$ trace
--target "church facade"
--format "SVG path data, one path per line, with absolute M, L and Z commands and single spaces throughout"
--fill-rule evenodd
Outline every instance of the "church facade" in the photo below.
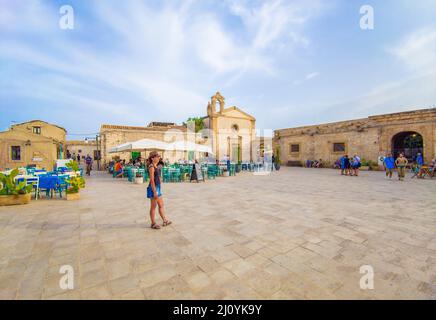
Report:
M 410 160 L 414 160 L 418 153 L 423 154 L 426 164 L 436 157 L 436 108 L 372 116 L 366 118 L 325 124 L 275 130 L 274 139 L 274 145 L 275 151 L 280 153 L 280 159 L 283 165 L 303 165 L 306 160 L 321 160 L 330 167 L 341 156 L 345 154 L 352 155 L 357 154 L 363 159 L 378 162 L 380 157 L 390 153 L 397 157 L 401 151 Z
M 207 106 L 207 116 L 203 118 L 205 128 L 210 131 L 211 139 L 211 146 L 214 154 L 217 159 L 222 159 L 228 156 L 234 163 L 243 162 L 248 162 L 252 161 L 257 151 L 256 144 L 257 140 L 255 126 L 256 119 L 235 106 L 225 107 L 225 99 L 218 91 L 211 99 Z
M 255 118 L 235 106 L 225 108 L 225 99 L 218 91 L 211 99 L 207 106 L 207 116 L 202 117 L 203 129 L 199 132 L 195 133 L 195 126 L 189 123 L 181 125 L 173 123 L 152 122 L 147 126 L 132 126 L 103 124 L 100 129 L 101 152 L 103 164 L 108 162 L 115 158 L 119 158 L 128 160 L 132 157 L 132 153 L 109 153 L 110 149 L 118 145 L 143 139 L 150 139 L 168 142 L 185 140 L 209 146 L 213 154 L 203 154 L 179 151 L 163 151 L 163 158 L 175 163 L 180 159 L 191 160 L 205 158 L 222 160 L 227 156 L 234 162 L 247 162 L 253 160 L 255 153 L 259 151 L 258 143 L 260 138 L 256 137 L 255 126 Z M 146 158 L 146 153 L 141 151 L 141 157 Z

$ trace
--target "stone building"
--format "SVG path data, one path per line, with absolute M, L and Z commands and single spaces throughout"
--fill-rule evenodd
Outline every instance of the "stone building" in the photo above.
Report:
M 142 139 L 149 139 L 170 142 L 177 140 L 183 140 L 186 134 L 187 128 L 173 123 L 152 122 L 147 126 L 133 126 L 115 125 L 103 124 L 100 129 L 101 154 L 103 164 L 106 164 L 113 159 L 117 157 L 129 161 L 135 154 L 123 152 L 121 153 L 109 153 L 110 149 L 116 146 L 124 143 L 136 141 Z M 173 161 L 182 156 L 178 151 L 168 151 L 162 156 Z M 146 154 L 144 151 L 139 153 L 142 158 L 146 158 Z
M 97 169 L 97 162 L 100 152 L 98 149 L 96 140 L 66 140 L 66 150 L 68 151 L 72 158 L 76 160 L 78 155 L 80 158 L 80 163 L 84 163 L 83 161 L 88 154 L 94 159 L 93 164 L 93 169 Z
M 64 158 L 65 147 L 66 131 L 64 128 L 39 120 L 34 120 L 18 124 L 12 125 L 9 130 L 0 133 L 0 170 L 30 165 L 34 165 L 41 168 L 45 168 L 48 170 L 52 170 L 56 160 Z
M 425 162 L 430 162 L 436 155 L 436 108 L 419 110 L 372 116 L 361 119 L 317 125 L 275 130 L 274 141 L 275 150 L 279 148 L 281 164 L 295 165 L 302 164 L 307 160 L 322 159 L 324 163 L 331 165 L 342 155 L 347 154 L 352 155 L 356 153 L 363 159 L 370 160 L 377 162 L 379 158 L 389 152 L 396 156 L 403 151 L 409 159 L 413 160 L 418 152 L 423 154 Z
M 211 99 L 207 107 L 207 116 L 203 118 L 204 126 L 210 133 L 208 138 L 211 138 L 210 144 L 214 153 L 214 158 L 221 159 L 228 155 L 234 163 L 252 161 L 257 150 L 255 150 L 256 133 L 255 128 L 255 118 L 235 106 L 225 108 L 225 99 L 218 91 Z
M 103 163 L 107 163 L 116 157 L 128 160 L 136 155 L 131 153 L 109 153 L 110 149 L 118 145 L 143 139 L 150 139 L 168 142 L 186 140 L 194 142 L 198 144 L 208 145 L 213 150 L 213 154 L 204 156 L 216 159 L 222 159 L 228 155 L 233 162 L 246 161 L 250 161 L 254 158 L 253 155 L 256 151 L 255 142 L 260 140 L 256 139 L 255 124 L 255 118 L 234 106 L 225 108 L 225 99 L 218 91 L 211 99 L 207 107 L 207 116 L 202 117 L 204 129 L 196 134 L 194 124 L 177 125 L 170 122 L 152 122 L 147 126 L 128 126 L 103 124 L 100 129 L 101 151 Z M 193 160 L 199 157 L 191 152 L 175 151 L 163 151 L 163 158 L 167 159 L 172 163 L 180 159 Z M 141 152 L 141 158 L 147 157 L 145 152 Z

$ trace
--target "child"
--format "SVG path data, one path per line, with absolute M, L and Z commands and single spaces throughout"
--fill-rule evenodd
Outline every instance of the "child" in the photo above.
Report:
M 396 159 L 395 163 L 397 167 L 399 180 L 402 181 L 404 180 L 405 174 L 405 169 L 408 163 L 407 157 L 406 159 L 403 154 L 404 153 L 400 153 L 399 157 Z
M 392 178 L 392 176 L 395 166 L 395 161 L 393 157 L 389 152 L 383 160 L 383 162 L 385 169 L 386 173 L 386 177 Z
M 172 222 L 167 219 L 164 212 L 164 205 L 161 190 L 160 173 L 161 167 L 159 164 L 161 157 L 157 152 L 153 151 L 150 154 L 147 160 L 147 166 L 149 173 L 150 181 L 147 190 L 147 198 L 149 198 L 151 202 L 150 210 L 151 228 L 154 229 L 160 229 L 161 227 L 156 223 L 155 218 L 155 211 L 157 204 L 159 207 L 159 214 L 162 218 L 164 227 L 170 225 Z

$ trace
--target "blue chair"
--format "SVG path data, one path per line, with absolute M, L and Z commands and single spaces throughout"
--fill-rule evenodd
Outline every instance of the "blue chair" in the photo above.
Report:
M 46 193 L 46 197 L 49 197 L 51 192 L 51 197 L 53 197 L 53 191 L 57 191 L 59 183 L 59 179 L 58 176 L 52 175 L 47 175 L 45 176 L 40 176 L 39 178 L 39 182 L 38 195 L 40 196 L 39 192 L 41 191 L 45 191 Z
M 32 185 L 34 190 L 35 190 L 35 200 L 39 199 L 38 198 L 39 188 L 39 177 L 35 176 L 36 177 L 27 177 L 29 178 L 20 177 L 15 180 L 16 185 L 17 184 L 24 181 L 25 179 L 26 183 L 26 186 L 31 185 Z
M 56 190 L 59 192 L 60 198 L 62 198 L 62 193 L 64 189 L 66 194 L 69 185 L 66 180 L 70 179 L 70 176 L 68 175 L 59 175 L 58 178 L 58 185 Z

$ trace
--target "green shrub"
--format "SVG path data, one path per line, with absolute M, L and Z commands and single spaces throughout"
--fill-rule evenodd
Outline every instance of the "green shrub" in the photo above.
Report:
M 83 177 L 72 177 L 74 178 L 67 179 L 66 182 L 70 185 L 67 190 L 67 194 L 71 194 L 78 193 L 80 189 L 85 187 L 85 181 Z
M 18 169 L 14 169 L 9 175 L 7 175 L 0 173 L 0 180 L 1 186 L 0 191 L 0 195 L 11 195 L 26 194 L 31 192 L 33 187 L 32 185 L 27 185 L 27 181 L 25 180 L 16 184 L 14 179 L 18 174 L 19 173 Z

